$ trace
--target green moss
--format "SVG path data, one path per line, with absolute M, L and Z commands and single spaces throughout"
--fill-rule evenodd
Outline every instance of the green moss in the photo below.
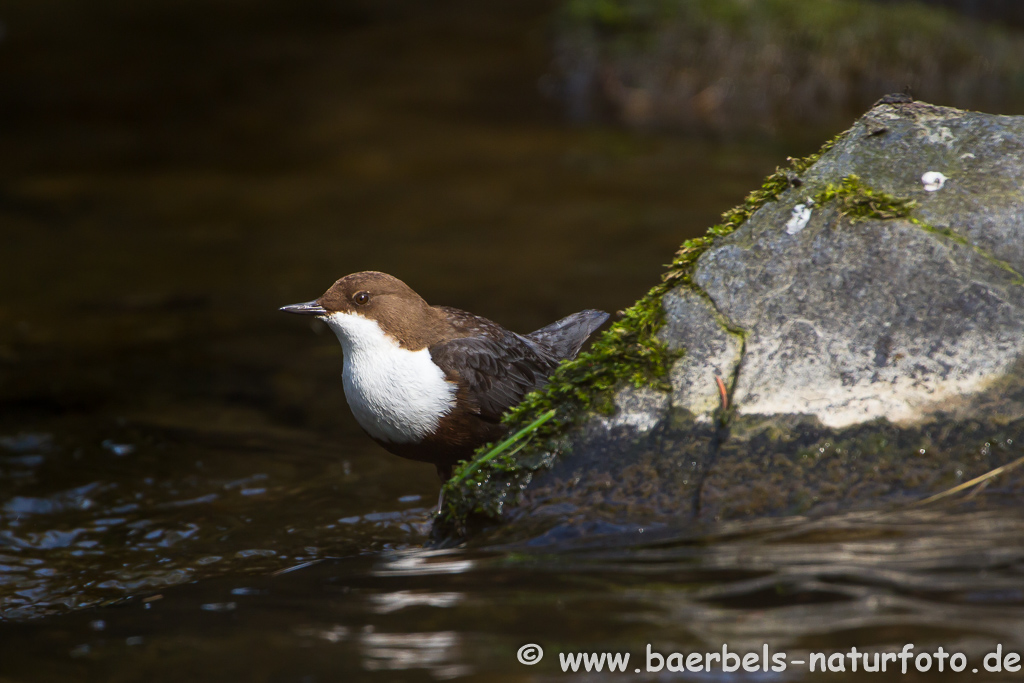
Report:
M 720 239 L 736 230 L 757 210 L 789 188 L 792 178 L 803 173 L 840 139 L 841 135 L 827 143 L 814 155 L 798 159 L 789 158 L 789 167 L 778 169 L 739 206 L 723 214 L 721 222 L 711 227 L 705 236 L 684 242 L 658 284 L 634 305 L 621 313 L 621 317 L 584 352 L 574 360 L 562 363 L 544 388 L 529 394 L 502 418 L 512 432 L 533 426 L 519 438 L 528 437 L 512 456 L 507 453 L 480 463 L 480 459 L 504 444 L 481 446 L 473 463 L 463 463 L 455 471 L 452 479 L 444 485 L 444 510 L 434 533 L 463 535 L 473 519 L 498 519 L 505 503 L 512 502 L 529 482 L 533 472 L 548 466 L 567 445 L 565 435 L 588 415 L 588 411 L 612 412 L 614 390 L 628 383 L 636 387 L 648 386 L 669 390 L 665 378 L 672 364 L 683 353 L 671 350 L 655 336 L 663 323 L 662 296 L 678 286 L 694 287 L 691 278 L 698 258 Z M 538 420 L 549 411 L 554 411 L 554 416 L 544 422 Z
M 844 178 L 839 185 L 829 184 L 821 191 L 814 196 L 814 203 L 819 206 L 829 202 L 835 202 L 841 216 L 849 217 L 853 220 L 907 218 L 916 205 L 915 201 L 898 197 L 874 190 L 864 184 L 858 176 L 851 175 Z

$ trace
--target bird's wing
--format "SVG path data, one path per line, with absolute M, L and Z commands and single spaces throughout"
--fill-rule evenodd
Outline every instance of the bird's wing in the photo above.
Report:
M 509 331 L 499 337 L 481 336 L 458 338 L 432 346 L 429 350 L 433 361 L 444 369 L 450 379 L 459 383 L 466 392 L 465 398 L 474 412 L 485 420 L 497 422 L 505 410 L 519 402 L 526 393 L 544 385 L 558 363 L 558 359 L 552 358 L 534 343 Z

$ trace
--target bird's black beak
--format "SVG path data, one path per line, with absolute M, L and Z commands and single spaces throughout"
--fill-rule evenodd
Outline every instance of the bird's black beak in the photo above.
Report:
M 279 310 L 290 313 L 297 314 L 322 316 L 327 315 L 327 311 L 316 301 L 294 304 L 281 307 Z

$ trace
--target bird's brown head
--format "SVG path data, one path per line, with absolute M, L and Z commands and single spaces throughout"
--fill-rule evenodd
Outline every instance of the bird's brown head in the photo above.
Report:
M 440 321 L 436 311 L 421 297 L 401 280 L 385 273 L 374 271 L 365 271 L 348 275 L 338 280 L 319 298 L 314 301 L 282 307 L 287 312 L 314 315 L 326 318 L 329 324 L 334 320 L 341 321 L 350 314 L 376 322 L 381 329 L 399 342 L 404 348 L 419 349 L 433 343 L 439 332 Z

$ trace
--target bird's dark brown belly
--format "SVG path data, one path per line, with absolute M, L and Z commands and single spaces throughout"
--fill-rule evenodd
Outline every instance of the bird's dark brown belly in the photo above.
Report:
M 441 419 L 436 430 L 421 441 L 416 443 L 396 444 L 376 439 L 377 443 L 390 452 L 403 458 L 435 464 L 440 477 L 444 480 L 450 478 L 453 466 L 460 461 L 470 459 L 474 451 L 483 444 L 497 440 L 506 434 L 507 430 L 504 425 L 484 420 L 469 411 L 457 409 Z

